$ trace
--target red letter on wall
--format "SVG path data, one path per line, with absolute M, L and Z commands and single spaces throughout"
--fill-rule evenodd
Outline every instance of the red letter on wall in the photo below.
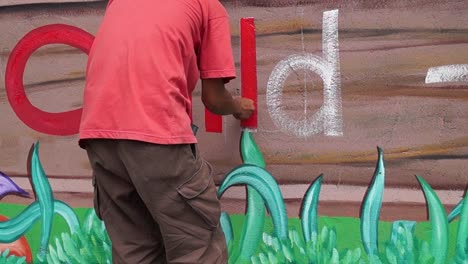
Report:
M 247 98 L 252 99 L 254 102 L 255 108 L 254 112 L 249 119 L 241 121 L 241 127 L 243 128 L 256 129 L 258 124 L 257 119 L 257 80 L 256 57 L 256 36 L 255 29 L 254 18 L 242 18 L 241 21 L 241 96 Z
M 255 110 L 250 118 L 241 122 L 241 128 L 257 129 L 257 86 L 256 53 L 256 45 L 255 26 L 253 18 L 242 18 L 240 23 L 241 45 L 241 96 L 252 99 L 255 105 Z M 222 116 L 211 113 L 209 110 L 205 109 L 205 127 L 207 132 L 222 133 Z
M 46 134 L 63 136 L 72 135 L 78 133 L 82 110 L 81 108 L 64 112 L 56 113 L 46 112 L 34 106 L 27 98 L 23 83 L 23 77 L 27 61 L 33 52 L 44 45 L 57 43 L 69 45 L 75 47 L 88 54 L 94 38 L 91 34 L 77 27 L 59 24 L 52 24 L 34 29 L 23 37 L 17 44 L 10 54 L 6 70 L 5 81 L 5 85 L 7 96 L 12 108 L 20 120 L 33 129 Z

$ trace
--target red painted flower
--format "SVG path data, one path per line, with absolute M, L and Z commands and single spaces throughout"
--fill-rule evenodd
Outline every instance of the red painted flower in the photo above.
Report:
M 21 257 L 26 257 L 26 261 L 29 263 L 33 262 L 32 261 L 32 253 L 29 245 L 28 242 L 24 236 L 21 237 L 21 238 L 11 243 L 5 244 L 0 243 L 0 251 L 2 252 L 9 248 L 10 252 L 10 255 L 13 255 Z M 9 219 L 1 215 L 0 216 L 0 222 L 2 222 L 7 220 Z

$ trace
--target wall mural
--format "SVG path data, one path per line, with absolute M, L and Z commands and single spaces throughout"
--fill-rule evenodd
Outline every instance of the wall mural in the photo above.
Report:
M 352 223 L 344 219 L 337 224 L 347 225 L 348 231 L 356 235 L 360 230 L 362 245 L 353 249 L 342 240 L 341 247 L 337 245 L 338 234 L 335 226 L 323 222 L 319 229 L 318 205 L 323 175 L 318 176 L 310 186 L 303 199 L 300 219 L 288 220 L 285 203 L 281 190 L 271 174 L 265 168 L 264 159 L 251 133 L 244 131 L 240 141 L 241 154 L 244 164 L 237 167 L 227 174 L 218 189 L 219 198 L 232 185 L 247 185 L 246 213 L 242 216 L 237 215 L 235 222 L 228 213 L 222 212 L 221 223 L 230 252 L 229 257 L 230 263 L 403 263 L 454 263 L 459 264 L 468 262 L 468 202 L 461 201 L 448 216 L 436 193 L 422 177 L 417 177 L 427 201 L 430 221 L 426 227 L 430 229 L 430 237 L 419 237 L 415 234 L 416 222 L 407 220 L 394 221 L 391 225 L 391 235 L 379 241 L 379 218 L 384 190 L 385 174 L 383 150 L 378 147 L 378 159 L 373 178 L 363 202 L 360 220 L 360 229 L 352 229 Z M 36 200 L 11 219 L 3 217 L 0 226 L 0 242 L 10 244 L 0 244 L 2 250 L 0 263 L 22 263 L 31 262 L 33 255 L 36 263 L 112 263 L 110 242 L 103 223 L 96 216 L 93 209 L 89 209 L 80 221 L 74 210 L 64 202 L 54 199 L 52 190 L 39 158 L 39 142 L 33 148 L 31 163 L 31 179 Z M 29 195 L 4 174 L 0 174 L 4 184 L 0 185 L 2 194 Z M 63 218 L 67 231 L 56 235 L 55 239 L 51 239 L 52 225 L 56 214 Z M 32 227 L 37 220 L 41 220 L 39 232 L 30 235 L 39 244 L 31 249 L 24 235 L 31 232 Z M 461 220 L 453 222 L 449 230 L 449 223 L 459 216 Z M 453 254 L 449 255 L 450 245 Z M 270 216 L 265 215 L 267 208 Z M 271 222 L 268 226 L 267 219 Z
M 232 92 L 254 99 L 258 110 L 252 118 L 239 124 L 232 120 L 211 114 L 199 103 L 200 92 L 194 92 L 193 120 L 202 127 L 197 133 L 202 153 L 215 167 L 218 194 L 223 205 L 221 224 L 229 246 L 229 263 L 327 263 L 455 264 L 468 263 L 468 215 L 466 161 L 468 146 L 465 134 L 468 73 L 468 5 L 463 1 L 357 1 L 232 0 L 223 1 L 231 17 L 234 53 L 241 76 L 231 84 L 241 88 Z M 13 1 L 0 6 L 0 71 L 5 80 L 0 87 L 3 130 L 0 134 L 0 171 L 0 210 L 0 263 L 111 263 L 111 244 L 104 225 L 92 210 L 90 171 L 86 158 L 76 144 L 86 57 L 106 5 L 104 1 L 76 1 L 72 3 L 46 3 L 59 1 Z

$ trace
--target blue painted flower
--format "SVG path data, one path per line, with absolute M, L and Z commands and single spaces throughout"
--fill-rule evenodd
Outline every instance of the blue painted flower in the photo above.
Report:
M 7 195 L 12 194 L 27 197 L 29 197 L 29 193 L 24 190 L 21 188 L 16 184 L 5 174 L 1 172 L 0 173 L 0 199 Z

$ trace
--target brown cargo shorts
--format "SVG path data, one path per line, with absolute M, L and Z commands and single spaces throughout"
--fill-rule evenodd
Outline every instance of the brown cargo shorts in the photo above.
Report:
M 220 226 L 220 206 L 212 176 L 212 166 L 201 158 L 195 144 L 169 145 L 160 145 L 137 141 L 123 140 L 91 139 L 84 142 L 93 171 L 94 205 L 96 213 L 104 222 L 112 243 L 113 264 L 185 263 L 223 264 L 229 262 L 224 235 Z

